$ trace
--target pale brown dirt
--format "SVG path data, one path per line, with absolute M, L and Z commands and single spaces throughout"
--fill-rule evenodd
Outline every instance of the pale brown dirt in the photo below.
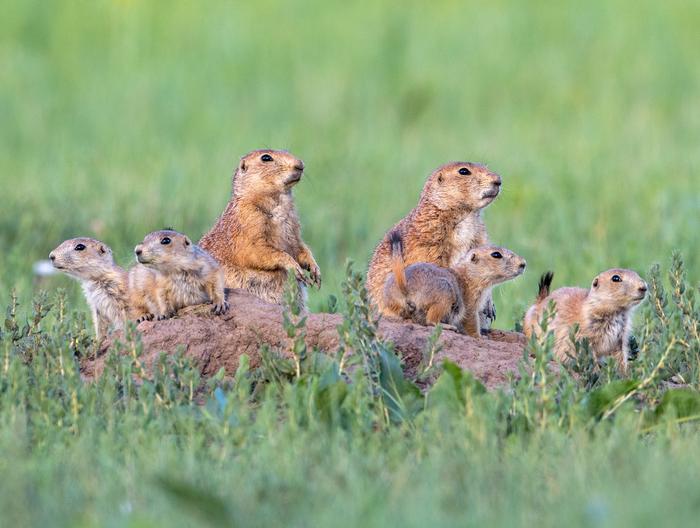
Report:
M 161 351 L 171 352 L 182 346 L 187 355 L 199 366 L 204 377 L 213 376 L 222 366 L 230 376 L 236 371 L 241 355 L 248 354 L 252 369 L 260 364 L 260 348 L 264 343 L 286 355 L 289 342 L 282 324 L 283 307 L 265 302 L 240 290 L 228 291 L 230 310 L 223 316 L 212 315 L 210 306 L 197 306 L 184 309 L 174 318 L 168 320 L 142 323 L 137 327 L 142 336 L 143 350 L 142 361 L 147 368 L 156 359 Z M 493 330 L 488 337 L 477 339 L 445 329 L 440 338 L 442 349 L 435 357 L 436 364 L 448 359 L 471 373 L 489 388 L 493 389 L 505 384 L 509 373 L 517 374 L 525 343 L 523 334 Z M 381 320 L 379 326 L 379 332 L 382 338 L 393 342 L 402 359 L 407 377 L 414 378 L 433 328 L 404 322 Z M 339 345 L 338 325 L 343 322 L 340 314 L 314 313 L 308 315 L 306 326 L 306 345 L 331 353 L 335 352 Z M 97 357 L 82 361 L 82 375 L 88 379 L 99 376 L 103 369 L 107 351 L 121 336 L 117 334 L 104 344 Z

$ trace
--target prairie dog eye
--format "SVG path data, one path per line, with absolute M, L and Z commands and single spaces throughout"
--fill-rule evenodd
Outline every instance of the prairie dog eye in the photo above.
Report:
M 76 245 L 74 249 L 76 251 L 82 251 L 86 249 L 86 247 L 84 244 L 80 243 Z
M 617 275 L 613 275 L 611 279 L 613 283 L 614 282 L 621 282 L 622 280 L 622 279 L 619 275 L 615 274 Z
M 163 237 L 160 242 L 163 245 L 167 245 L 171 243 L 171 239 L 168 237 Z
M 491 257 L 497 259 L 499 259 L 503 258 L 502 254 L 500 253 L 501 252 L 495 251 L 491 253 Z
M 463 167 L 458 170 L 459 174 L 464 175 L 470 175 L 472 174 L 470 170 L 468 168 L 464 167 Z
M 273 157 L 268 154 L 263 154 L 260 159 L 264 162 L 269 162 L 273 161 Z

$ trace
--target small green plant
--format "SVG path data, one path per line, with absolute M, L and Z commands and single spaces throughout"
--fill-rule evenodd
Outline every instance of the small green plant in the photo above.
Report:
M 442 347 L 440 343 L 440 337 L 442 334 L 443 329 L 441 324 L 437 324 L 429 337 L 423 350 L 421 361 L 417 369 L 416 379 L 419 381 L 428 381 L 434 374 L 437 368 L 435 357 L 440 351 Z
M 290 272 L 288 275 L 287 283 L 284 294 L 284 298 L 283 325 L 286 332 L 289 343 L 288 351 L 293 358 L 295 366 L 295 374 L 298 379 L 301 375 L 301 363 L 307 358 L 307 349 L 305 341 L 306 335 L 305 329 L 306 323 L 306 316 L 303 312 L 301 304 L 299 301 L 302 295 L 301 289 L 294 275 Z

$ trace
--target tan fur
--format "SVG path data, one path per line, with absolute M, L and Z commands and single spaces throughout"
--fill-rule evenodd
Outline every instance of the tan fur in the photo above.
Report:
M 402 270 L 405 277 L 405 289 L 400 288 L 393 271 L 387 278 L 382 299 L 385 316 L 409 320 L 422 325 L 437 324 L 441 321 L 454 326 L 461 332 L 460 323 L 464 309 L 458 281 L 456 277 L 452 271 L 429 263 L 414 263 Z
M 77 279 L 81 284 L 92 315 L 97 340 L 101 341 L 108 333 L 111 328 L 117 329 L 122 328 L 127 317 L 128 304 L 127 291 L 127 278 L 125 270 L 114 263 L 112 252 L 110 248 L 100 241 L 90 238 L 73 238 L 65 241 L 49 254 L 55 268 L 60 270 Z
M 304 269 L 310 273 L 311 283 L 320 287 L 321 273 L 311 251 L 301 238 L 301 230 L 291 191 L 302 176 L 304 168 L 303 162 L 287 152 L 272 150 L 257 150 L 243 157 L 234 175 L 232 197 L 224 211 L 210 231 L 203 236 L 199 243 L 223 266 L 227 287 L 244 289 L 269 302 L 282 304 L 288 270 L 294 274 L 300 287 L 301 297 L 298 301 L 303 305 L 305 301 L 305 286 L 308 282 L 304 274 Z M 261 161 L 264 155 L 272 156 L 272 161 Z
M 544 312 L 550 301 L 555 303 L 556 315 L 549 324 L 548 331 L 553 333 L 555 337 L 554 351 L 557 358 L 562 361 L 575 352 L 575 348 L 570 338 L 572 327 L 578 325 L 577 341 L 586 337 L 597 360 L 605 356 L 613 356 L 622 370 L 626 371 L 628 358 L 628 344 L 632 312 L 646 296 L 647 286 L 638 274 L 630 270 L 615 268 L 599 274 L 594 280 L 590 289 L 571 287 L 560 288 L 545 296 L 541 292 L 534 305 L 529 308 L 524 318 L 524 333 L 529 338 L 534 334 L 541 337 L 542 330 L 540 324 Z M 613 283 L 612 278 L 617 275 L 623 280 Z
M 228 311 L 228 304 L 225 299 L 223 271 L 214 258 L 198 246 L 192 243 L 188 237 L 178 232 L 170 230 L 162 230 L 151 233 L 145 237 L 142 243 L 136 246 L 135 252 L 138 263 L 129 272 L 129 280 L 132 315 L 138 321 L 155 318 L 162 319 L 172 317 L 178 310 L 187 306 L 212 302 L 214 314 L 220 315 Z
M 139 323 L 146 320 L 153 320 L 160 311 L 157 303 L 158 277 L 162 281 L 166 280 L 158 272 L 143 265 L 138 262 L 128 270 L 129 318 Z
M 427 178 L 418 205 L 387 234 L 376 248 L 369 265 L 367 276 L 367 286 L 371 301 L 381 313 L 390 313 L 383 301 L 384 286 L 391 271 L 391 247 L 389 235 L 392 231 L 398 232 L 403 240 L 403 257 L 407 265 L 422 262 L 445 268 L 450 268 L 465 251 L 488 243 L 487 233 L 481 217 L 481 211 L 493 201 L 500 191 L 501 177 L 478 163 L 454 162 L 439 167 Z M 469 175 L 460 174 L 459 170 L 467 168 Z M 482 321 L 482 326 L 489 326 L 490 321 Z
M 466 333 L 474 337 L 481 337 L 479 314 L 485 298 L 489 295 L 493 286 L 516 277 L 524 271 L 526 263 L 522 258 L 507 249 L 494 246 L 480 246 L 465 253 L 455 261 L 455 269 L 444 268 L 428 263 L 415 263 L 401 270 L 399 260 L 394 258 L 396 269 L 387 279 L 383 294 L 383 303 L 386 315 L 411 320 L 420 324 L 436 324 L 440 322 L 453 325 L 458 331 Z M 400 288 L 396 276 L 397 272 L 405 274 L 405 289 Z

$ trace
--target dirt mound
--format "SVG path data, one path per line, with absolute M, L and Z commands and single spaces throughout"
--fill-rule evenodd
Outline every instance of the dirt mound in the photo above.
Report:
M 227 292 L 231 309 L 225 316 L 215 316 L 210 313 L 210 306 L 191 307 L 180 311 L 176 318 L 162 321 L 141 323 L 138 328 L 142 335 L 144 364 L 151 365 L 161 351 L 173 351 L 179 346 L 183 346 L 187 355 L 200 366 L 203 377 L 214 375 L 223 366 L 227 373 L 235 373 L 242 354 L 248 354 L 253 369 L 260 364 L 259 348 L 265 344 L 282 351 L 287 350 L 288 340 L 282 324 L 283 307 L 269 304 L 238 289 Z M 517 366 L 522 356 L 525 339 L 523 334 L 493 330 L 488 338 L 476 339 L 445 329 L 440 338 L 442 349 L 435 357 L 436 363 L 446 358 L 472 373 L 490 389 L 504 384 L 509 373 L 517 373 Z M 407 377 L 414 377 L 433 328 L 414 324 L 382 320 L 379 326 L 380 336 L 393 342 L 404 363 Z M 306 327 L 306 345 L 330 352 L 337 351 L 339 344 L 338 325 L 342 324 L 344 318 L 340 314 L 315 313 L 308 316 Z M 82 366 L 83 375 L 88 378 L 99 376 L 103 369 L 107 350 L 114 343 L 107 341 L 96 358 L 85 360 Z M 112 340 L 120 339 L 118 334 Z

